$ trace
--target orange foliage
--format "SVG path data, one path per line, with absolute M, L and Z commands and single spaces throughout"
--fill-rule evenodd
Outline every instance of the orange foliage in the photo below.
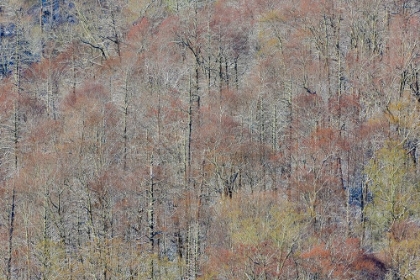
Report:
M 386 271 L 385 264 L 372 255 L 366 254 L 361 250 L 359 240 L 354 238 L 350 238 L 343 240 L 334 240 L 331 245 L 324 244 L 320 244 L 313 247 L 309 251 L 302 254 L 301 256 L 305 262 L 305 266 L 310 271 L 314 273 L 319 273 L 324 277 L 330 278 L 332 276 L 339 279 L 368 279 L 366 277 L 374 277 L 369 279 L 378 279 L 375 277 L 383 277 Z

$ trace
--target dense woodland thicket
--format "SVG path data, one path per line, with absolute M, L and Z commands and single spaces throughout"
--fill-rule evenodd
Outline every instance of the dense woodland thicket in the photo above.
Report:
M 420 14 L 420 2 L 416 0 L 159 0 L 1 0 L 0 5 L 0 275 L 5 279 L 412 279 L 420 279 Z

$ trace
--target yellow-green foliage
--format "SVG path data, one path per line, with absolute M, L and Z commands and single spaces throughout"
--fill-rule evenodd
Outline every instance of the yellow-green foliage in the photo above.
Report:
M 290 202 L 283 200 L 275 201 L 278 203 L 271 203 L 266 201 L 249 199 L 248 203 L 244 201 L 238 204 L 231 201 L 227 201 L 228 205 L 223 206 L 228 208 L 229 226 L 232 243 L 235 245 L 255 245 L 265 241 L 269 241 L 277 245 L 278 248 L 285 249 L 293 244 L 294 240 L 298 237 L 303 216 L 297 213 Z
M 385 147 L 379 150 L 375 158 L 371 160 L 365 171 L 369 177 L 370 181 L 369 187 L 373 194 L 373 203 L 369 209 L 381 210 L 378 214 L 384 216 L 388 222 L 394 221 L 403 218 L 407 208 L 406 208 L 409 197 L 409 191 L 412 187 L 412 183 L 404 180 L 409 168 L 409 161 L 406 155 L 406 151 L 401 146 L 394 142 L 388 142 Z
M 368 189 L 371 193 L 374 200 L 367 204 L 366 215 L 372 228 L 373 237 L 378 241 L 384 238 L 386 232 L 388 232 L 394 223 L 400 221 L 408 219 L 414 216 L 418 216 L 418 190 L 413 179 L 414 168 L 406 151 L 401 144 L 394 141 L 388 141 L 384 147 L 377 152 L 375 156 L 369 163 L 366 168 L 366 174 L 369 180 Z

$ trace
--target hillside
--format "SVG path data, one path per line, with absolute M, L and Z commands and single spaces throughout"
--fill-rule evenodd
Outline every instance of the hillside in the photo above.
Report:
M 420 2 L 415 0 L 279 0 L 155 0 L 3 0 L 0 5 L 0 256 L 0 279 L 361 279 L 420 279 L 420 133 Z

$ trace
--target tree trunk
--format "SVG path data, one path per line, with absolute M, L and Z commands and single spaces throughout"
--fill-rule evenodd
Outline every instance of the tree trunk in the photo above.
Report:
M 12 194 L 12 198 L 11 207 L 9 215 L 9 236 L 8 240 L 9 244 L 8 252 L 7 265 L 7 280 L 13 279 L 11 274 L 12 270 L 12 265 L 13 245 L 13 237 L 14 229 L 15 223 L 14 225 L 15 219 L 15 201 L 16 193 L 14 188 L 13 187 Z

